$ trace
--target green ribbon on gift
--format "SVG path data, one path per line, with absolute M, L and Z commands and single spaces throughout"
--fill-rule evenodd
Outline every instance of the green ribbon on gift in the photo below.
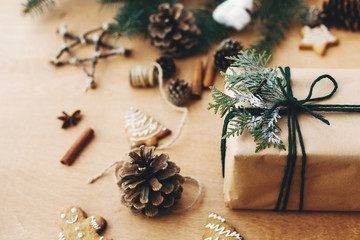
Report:
M 302 112 L 306 112 L 328 125 L 330 125 L 330 122 L 322 116 L 314 112 L 360 112 L 360 105 L 315 104 L 309 104 L 309 102 L 320 101 L 331 98 L 337 90 L 338 86 L 337 82 L 332 76 L 325 74 L 318 77 L 311 85 L 308 95 L 305 99 L 301 100 L 296 99 L 293 95 L 290 79 L 290 68 L 286 66 L 284 70 L 280 66 L 280 70 L 284 78 L 286 89 L 282 86 L 280 77 L 277 78 L 277 82 L 284 97 L 284 99 L 275 102 L 269 110 L 256 108 L 244 108 L 253 115 L 259 115 L 259 109 L 262 114 L 265 110 L 266 117 L 278 108 L 281 115 L 287 114 L 288 120 L 288 155 L 283 177 L 277 202 L 274 211 L 282 211 L 286 210 L 290 194 L 293 176 L 297 158 L 297 136 L 298 138 L 302 154 L 301 161 L 301 177 L 300 188 L 299 211 L 303 211 L 304 189 L 305 185 L 306 163 L 306 152 L 298 118 L 298 114 Z M 324 79 L 328 79 L 333 83 L 334 87 L 330 94 L 322 97 L 312 98 L 313 89 L 317 83 Z M 235 111 L 230 111 L 225 118 L 223 127 L 222 136 L 224 136 L 227 132 L 227 127 L 231 119 L 237 116 L 239 113 Z M 226 138 L 221 139 L 221 150 L 222 172 L 224 178 L 226 146 Z

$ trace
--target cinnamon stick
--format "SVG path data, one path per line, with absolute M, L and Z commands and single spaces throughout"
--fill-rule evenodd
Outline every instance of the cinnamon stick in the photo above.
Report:
M 195 99 L 200 99 L 202 91 L 202 82 L 203 72 L 202 74 L 203 69 L 203 65 L 201 60 L 199 60 L 195 62 L 193 70 L 192 80 L 191 89 L 192 93 L 192 97 Z
M 213 56 L 209 55 L 211 56 L 208 56 L 207 61 L 205 72 L 203 83 L 203 87 L 206 88 L 208 88 L 213 85 L 214 79 L 215 68 L 214 65 Z
M 65 165 L 66 165 L 70 166 L 75 160 L 81 152 L 83 150 L 93 137 L 94 135 L 94 130 L 90 128 L 87 128 L 82 134 L 74 143 L 61 160 L 60 162 Z

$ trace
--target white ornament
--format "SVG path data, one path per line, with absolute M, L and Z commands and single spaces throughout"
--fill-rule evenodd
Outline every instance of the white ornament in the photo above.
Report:
M 228 27 L 232 27 L 239 31 L 240 30 L 241 30 L 251 21 L 251 17 L 247 10 L 251 10 L 253 6 L 253 0 L 227 0 L 217 6 L 213 13 L 213 17 L 215 21 Z

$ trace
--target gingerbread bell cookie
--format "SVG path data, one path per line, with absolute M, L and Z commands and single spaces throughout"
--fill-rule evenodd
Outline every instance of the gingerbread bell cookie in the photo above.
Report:
M 169 135 L 171 131 L 155 120 L 140 110 L 135 108 L 130 108 L 130 111 L 125 115 L 126 123 L 125 128 L 127 132 L 128 138 L 131 144 L 131 148 L 138 147 L 142 145 L 153 146 L 157 146 L 158 140 Z
M 99 233 L 103 231 L 106 226 L 106 222 L 104 218 L 97 216 L 92 216 L 88 218 L 85 213 L 81 208 L 75 206 L 71 206 L 62 210 L 60 214 L 60 224 L 61 231 L 58 236 L 57 240 L 110 240 L 107 238 L 99 235 Z
M 202 235 L 202 240 L 233 240 L 237 239 L 239 240 L 243 240 L 243 237 L 238 233 L 234 227 L 227 223 L 225 219 L 213 213 L 211 213 L 208 217 L 206 227 L 205 225 L 206 230 L 203 236 Z
M 339 39 L 330 33 L 326 26 L 325 25 L 322 25 L 312 28 L 308 26 L 304 26 L 301 30 L 301 33 L 303 37 L 299 46 L 300 49 L 311 49 L 321 56 L 323 56 L 325 53 L 327 47 L 336 45 L 339 43 Z

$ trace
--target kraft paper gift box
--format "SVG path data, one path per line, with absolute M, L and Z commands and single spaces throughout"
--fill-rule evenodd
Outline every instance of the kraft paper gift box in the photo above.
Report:
M 320 112 L 330 122 L 329 126 L 307 113 L 300 113 L 298 118 L 305 145 L 307 158 L 303 204 L 303 210 L 322 211 L 360 211 L 360 113 L 346 113 Z M 283 176 L 288 152 L 271 147 L 255 153 L 256 145 L 251 135 L 245 131 L 242 136 L 227 138 L 227 145 L 225 162 L 224 195 L 226 205 L 233 209 L 245 209 L 274 210 L 277 201 Z M 339 86 L 337 92 L 329 99 L 319 102 L 319 104 L 360 104 L 360 69 L 291 69 L 291 80 L 294 97 L 301 99 L 306 98 L 311 84 L 317 77 L 323 74 L 329 74 L 335 78 Z M 298 156 L 290 192 L 287 210 L 298 210 L 299 204 L 301 157 L 300 147 L 298 142 Z M 334 85 L 329 81 L 323 80 L 315 86 L 313 96 L 315 97 L 327 95 L 332 91 Z M 281 137 L 287 149 L 288 139 L 287 116 L 283 116 L 278 123 L 281 129 Z

